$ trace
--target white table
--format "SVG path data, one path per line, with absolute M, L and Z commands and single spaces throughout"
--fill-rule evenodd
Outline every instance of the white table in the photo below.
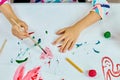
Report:
M 104 75 L 102 69 L 102 65 L 101 61 L 104 56 L 110 57 L 114 64 L 114 70 L 117 71 L 116 68 L 116 64 L 120 64 L 120 35 L 119 37 L 120 31 L 120 4 L 111 4 L 111 8 L 110 13 L 107 18 L 103 20 L 98 22 L 81 32 L 80 36 L 77 42 L 77 44 L 83 44 L 79 47 L 77 49 L 75 45 L 74 50 L 68 51 L 64 54 L 59 53 L 58 48 L 54 46 L 51 44 L 58 36 L 55 35 L 55 32 L 60 29 L 64 27 L 72 25 L 84 16 L 88 14 L 92 6 L 88 3 L 89 4 L 81 3 L 77 4 L 73 3 L 67 3 L 53 4 L 49 3 L 51 4 L 12 4 L 12 6 L 15 12 L 18 16 L 20 18 L 26 22 L 29 26 L 29 31 L 33 31 L 35 32 L 34 37 L 35 35 L 35 39 L 41 38 L 42 42 L 40 43 L 44 49 L 47 45 L 47 47 L 49 47 L 52 52 L 54 56 L 54 57 L 51 61 L 51 63 L 50 68 L 48 65 L 44 64 L 43 63 L 48 60 L 40 60 L 40 56 L 42 51 L 37 47 L 32 48 L 29 52 L 30 54 L 29 58 L 26 64 L 25 71 L 26 72 L 37 66 L 41 66 L 42 67 L 40 71 L 41 75 L 42 73 L 43 80 L 60 80 L 64 77 L 64 80 L 104 80 Z M 6 18 L 1 14 L 0 15 L 0 47 L 5 39 L 7 39 L 7 42 L 1 54 L 0 55 L 0 79 L 3 80 L 12 80 L 14 75 L 17 68 L 20 64 L 16 63 L 15 60 L 19 51 L 21 47 L 23 51 L 24 50 L 34 44 L 32 44 L 31 40 L 27 39 L 22 41 L 18 39 L 11 34 L 11 27 Z M 81 73 L 78 71 L 65 60 L 66 57 L 69 57 L 71 59 L 79 66 L 83 69 L 84 73 Z M 95 69 L 97 72 L 97 76 L 93 78 L 91 78 L 87 75 L 87 71 L 91 69 Z M 104 38 L 103 34 L 107 31 L 111 31 L 112 37 L 108 39 Z M 112 79 L 110 80 L 119 80 L 120 76 L 118 77 L 114 77 L 110 75 Z M 11 59 L 13 59 L 13 63 L 10 63 Z M 100 52 L 96 53 L 93 49 Z M 46 29 L 48 32 L 48 34 L 45 33 Z M 96 44 L 99 40 L 100 42 L 101 43 L 97 44 Z M 25 56 L 29 56 L 27 52 Z M 58 59 L 59 63 L 55 61 Z M 20 45 L 18 45 L 18 42 L 20 42 Z

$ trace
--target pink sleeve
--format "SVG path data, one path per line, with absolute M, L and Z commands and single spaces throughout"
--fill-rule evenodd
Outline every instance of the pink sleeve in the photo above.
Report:
M 4 4 L 5 3 L 9 1 L 5 0 L 0 0 L 0 5 Z

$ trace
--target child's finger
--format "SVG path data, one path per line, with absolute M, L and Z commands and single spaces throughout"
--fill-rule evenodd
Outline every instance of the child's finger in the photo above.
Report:
M 58 35 L 63 34 L 64 33 L 66 28 L 64 28 L 59 30 L 55 33 Z
M 26 23 L 23 22 L 21 23 L 22 29 L 23 27 L 26 32 L 28 29 L 28 25 Z
M 63 40 L 65 37 L 66 36 L 62 36 L 58 38 L 53 42 L 54 45 L 59 43 L 59 42 L 63 41 Z
M 64 52 L 65 47 L 67 44 L 69 40 L 68 39 L 64 40 L 64 42 L 62 44 L 61 49 L 60 47 L 60 52 Z
M 63 50 L 64 53 L 67 49 L 68 50 L 72 43 L 73 42 L 69 40 L 65 46 Z
M 71 42 L 71 44 L 68 49 L 69 50 L 71 50 L 74 46 L 76 41 L 72 41 L 74 42 Z

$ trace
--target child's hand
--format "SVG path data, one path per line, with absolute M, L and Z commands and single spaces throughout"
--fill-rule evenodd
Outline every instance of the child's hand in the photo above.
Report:
M 58 33 L 55 34 L 60 35 L 60 37 L 56 39 L 53 43 L 54 44 L 62 43 L 61 44 L 59 47 L 60 47 L 60 52 L 65 52 L 67 50 L 71 50 L 76 42 L 77 39 L 80 33 L 80 29 L 76 28 L 78 27 L 72 26 L 70 27 L 64 28 L 56 32 Z
M 17 24 L 14 23 L 12 23 L 12 34 L 17 37 L 21 39 L 29 37 L 29 35 L 27 31 L 28 30 L 28 27 L 25 22 L 21 21 L 21 20 L 17 20 Z M 17 25 L 17 24 L 19 24 Z M 18 26 L 18 25 L 20 25 Z

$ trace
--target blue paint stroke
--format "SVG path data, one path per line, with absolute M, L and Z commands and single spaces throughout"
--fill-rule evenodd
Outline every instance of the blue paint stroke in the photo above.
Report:
M 99 39 L 95 44 L 97 45 L 100 44 L 100 43 Z
M 81 42 L 80 44 L 76 44 L 76 46 L 77 48 L 83 45 Z
M 97 50 L 93 48 L 93 51 L 96 53 L 100 53 L 100 51 L 97 51 Z

